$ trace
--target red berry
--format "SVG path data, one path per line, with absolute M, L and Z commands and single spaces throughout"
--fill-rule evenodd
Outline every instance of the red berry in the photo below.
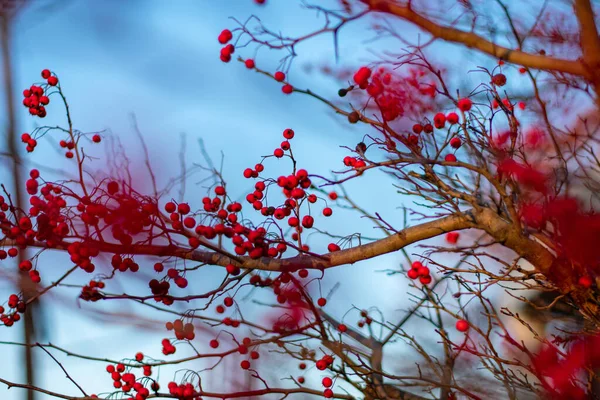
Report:
M 283 149 L 279 148 L 278 148 L 274 150 L 274 156 L 278 158 L 282 158 L 284 156 L 284 152 Z
M 219 346 L 219 342 L 216 340 L 214 339 L 210 341 L 210 344 L 209 342 L 211 348 L 217 348 Z
M 471 100 L 467 98 L 463 98 L 458 101 L 458 107 L 461 111 L 466 112 L 467 112 L 471 109 L 472 105 L 472 101 Z
M 178 206 L 178 212 L 183 215 L 184 215 L 188 214 L 191 210 L 189 205 L 186 203 L 180 203 Z
M 331 378 L 327 377 L 324 377 L 322 381 L 323 386 L 327 387 L 331 387 L 333 383 Z
M 417 279 L 419 277 L 418 270 L 414 269 L 412 269 L 408 271 L 407 276 L 411 279 Z
M 276 73 L 275 71 L 274 77 L 276 81 L 281 82 L 285 80 L 285 73 L 281 72 L 282 71 L 277 71 Z
M 317 304 L 321 307 L 324 307 L 326 305 L 327 301 L 325 298 L 322 297 L 317 300 Z
M 466 332 L 469 328 L 469 323 L 465 320 L 461 320 L 463 319 L 456 321 L 456 329 L 461 332 Z
M 136 361 L 140 362 L 142 361 L 144 357 L 143 353 L 139 352 L 137 353 L 136 353 L 135 357 Z
M 288 128 L 289 129 L 285 129 L 283 133 L 284 138 L 288 139 L 289 140 L 293 138 L 295 134 L 295 133 L 292 129 Z
M 329 194 L 329 198 L 332 200 L 336 200 L 338 197 L 337 193 L 335 192 L 330 192 Z
M 420 134 L 423 130 L 423 126 L 420 124 L 415 124 L 414 126 L 413 124 L 412 131 L 416 134 Z
M 457 160 L 456 156 L 453 154 L 447 154 L 444 159 L 445 159 L 446 162 L 456 162 Z
M 339 251 L 340 249 L 340 248 L 337 244 L 333 243 L 330 243 L 328 246 L 328 251 L 331 252 Z
M 247 360 L 243 360 L 240 364 L 241 368 L 246 370 L 250 368 L 250 362 Z
M 458 232 L 450 232 L 446 234 L 446 240 L 447 242 L 452 244 L 456 244 L 460 236 Z
M 245 64 L 246 68 L 251 69 L 255 68 L 255 64 L 254 60 L 250 59 L 246 59 L 248 60 L 245 60 Z
M 224 44 L 225 44 L 231 40 L 233 36 L 231 31 L 227 29 L 225 29 L 219 34 L 218 39 L 219 43 Z
M 328 217 L 332 215 L 332 209 L 328 207 L 327 207 L 323 209 L 323 215 L 327 217 Z
M 460 148 L 462 144 L 461 139 L 457 137 L 455 137 L 450 140 L 450 146 L 456 149 Z
M 41 75 L 43 79 L 48 79 L 51 75 L 51 71 L 47 69 L 45 69 L 41 71 Z
M 447 113 L 446 120 L 447 122 L 453 125 L 459 122 L 459 117 L 457 113 L 453 112 L 452 112 L 448 114 Z
M 307 215 L 303 217 L 302 222 L 302 226 L 307 229 L 312 228 L 312 227 L 314 223 L 314 218 L 311 216 Z
M 50 76 L 47 80 L 48 84 L 52 86 L 56 86 L 58 83 L 58 78 L 55 76 Z
M 168 213 L 174 213 L 176 209 L 176 207 L 175 203 L 171 202 L 169 202 L 165 204 L 165 211 Z
M 97 134 L 95 134 L 94 136 L 93 134 L 92 141 L 95 143 L 100 143 L 101 141 L 101 136 Z

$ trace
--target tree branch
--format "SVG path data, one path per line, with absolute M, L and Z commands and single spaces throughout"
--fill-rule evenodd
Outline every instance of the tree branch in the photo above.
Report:
M 374 11 L 384 12 L 398 17 L 414 24 L 435 37 L 451 42 L 462 44 L 470 48 L 474 48 L 484 53 L 499 59 L 526 67 L 543 70 L 561 72 L 590 78 L 590 72 L 581 62 L 533 54 L 500 46 L 472 32 L 467 32 L 451 27 L 440 25 L 418 14 L 408 6 L 403 6 L 388 0 L 360 0 Z

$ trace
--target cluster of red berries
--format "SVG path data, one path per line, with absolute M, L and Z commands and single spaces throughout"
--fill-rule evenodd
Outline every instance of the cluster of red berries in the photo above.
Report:
M 175 335 L 178 340 L 192 340 L 195 338 L 194 327 L 193 323 L 183 323 L 182 319 L 178 319 L 172 322 L 167 322 L 165 326 L 167 330 L 174 330 Z
M 172 297 L 168 293 L 170 288 L 170 284 L 167 280 L 159 281 L 157 279 L 153 279 L 149 281 L 149 286 L 156 302 L 162 302 L 166 305 L 171 305 L 174 301 Z
M 362 319 L 357 323 L 358 327 L 361 328 L 365 326 L 366 325 L 370 325 L 372 322 L 373 321 L 371 317 L 369 316 L 367 311 L 365 310 L 361 310 L 360 315 Z
M 169 382 L 168 385 L 169 393 L 174 396 L 179 400 L 201 400 L 200 394 L 196 391 L 194 387 L 191 383 L 179 384 L 179 385 L 175 382 Z
M 129 270 L 136 273 L 139 269 L 139 265 L 132 258 L 128 257 L 123 258 L 120 254 L 114 254 L 111 259 L 111 264 L 114 269 L 121 272 L 125 272 Z
M 23 101 L 23 105 L 28 108 L 31 115 L 41 117 L 39 118 L 44 118 L 47 114 L 46 110 L 44 106 L 49 104 L 49 97 L 45 95 L 44 89 L 40 86 L 32 85 L 30 88 L 23 91 L 24 100 Z M 50 71 L 48 69 L 44 69 L 41 73 L 42 77 L 47 80 L 48 85 L 55 86 L 58 84 L 58 80 L 56 76 L 52 76 Z
M 432 279 L 429 268 L 425 266 L 419 261 L 412 262 L 411 268 L 407 274 L 409 278 L 414 280 L 418 278 L 422 284 L 426 285 L 431 283 Z
M 326 388 L 323 393 L 324 397 L 327 398 L 332 398 L 333 396 L 333 391 L 330 389 L 333 384 L 333 380 L 329 377 L 324 377 L 322 380 L 322 385 Z
M 144 387 L 142 383 L 136 381 L 136 376 L 132 373 L 125 373 L 125 366 L 120 363 L 115 366 L 109 365 L 106 367 L 106 371 L 110 374 L 113 381 L 113 385 L 116 389 L 120 388 L 123 393 L 129 393 L 132 389 L 136 392 L 135 396 L 130 397 L 135 400 L 145 400 L 150 394 L 148 389 Z
M 222 323 L 226 326 L 230 326 L 234 328 L 236 328 L 240 326 L 240 321 L 238 320 L 233 319 L 229 317 L 225 317 L 222 321 Z
M 280 71 L 276 71 L 273 75 L 274 79 L 278 82 L 284 82 L 286 78 L 286 74 L 284 72 Z M 293 86 L 288 83 L 284 83 L 284 84 L 281 88 L 282 92 L 285 94 L 291 94 L 293 91 Z
M 35 270 L 32 269 L 33 265 L 31 261 L 29 260 L 23 260 L 19 265 L 19 267 L 20 271 L 24 272 L 28 272 L 30 279 L 35 283 L 39 283 L 41 280 L 39 273 L 39 271 Z
M 37 182 L 33 182 L 28 179 L 27 188 L 29 193 L 33 195 L 30 198 L 30 203 L 29 216 L 36 217 L 37 223 L 37 233 L 30 229 L 13 237 L 19 245 L 24 245 L 28 243 L 30 239 L 35 239 L 46 242 L 47 247 L 53 248 L 69 234 L 70 230 L 66 217 L 62 214 L 62 210 L 66 209 L 67 205 L 66 201 L 62 194 L 62 189 L 58 186 L 47 183 L 40 189 L 41 197 L 33 194 L 37 192 Z M 38 176 L 33 170 L 30 173 L 31 178 Z
M 255 360 L 259 358 L 260 354 L 255 350 L 251 351 L 249 349 L 252 345 L 251 338 L 245 337 L 242 342 L 238 347 L 238 352 L 242 355 L 248 354 L 251 360 Z M 248 360 L 242 360 L 240 363 L 240 367 L 245 370 L 249 369 L 251 366 L 251 362 Z
M 323 357 L 316 362 L 316 368 L 319 370 L 324 370 L 326 369 L 333 364 L 334 360 L 334 358 L 330 355 L 324 355 Z
M 71 261 L 85 271 L 91 273 L 95 271 L 95 266 L 90 259 L 99 255 L 99 249 L 96 247 L 81 241 L 76 242 L 72 242 L 67 248 Z M 113 255 L 113 261 L 115 258 Z
M 98 291 L 98 289 L 102 289 L 105 287 L 105 283 L 101 281 L 97 281 L 91 280 L 88 285 L 85 285 L 82 289 L 80 296 L 79 296 L 82 300 L 87 301 L 95 302 L 102 299 L 102 295 Z
M 23 133 L 21 136 L 21 141 L 26 144 L 26 148 L 27 152 L 33 152 L 35 148 L 37 145 L 37 140 L 31 137 L 32 136 L 28 133 Z
M 166 339 L 163 339 L 161 343 L 162 345 L 162 352 L 164 355 L 168 355 L 173 354 L 176 352 L 176 347 L 172 344 L 171 343 L 169 339 L 165 338 Z
M 367 165 L 363 159 L 357 157 L 345 156 L 343 160 L 344 165 L 347 166 L 357 169 L 363 168 Z
M 18 249 L 13 247 L 14 248 L 9 248 L 8 251 L 4 250 L 0 250 L 0 260 L 3 260 L 7 258 L 8 257 L 14 258 L 17 257 L 18 253 Z
M 188 284 L 188 283 L 187 279 L 181 276 L 179 270 L 178 270 L 174 268 L 170 268 L 167 272 L 167 276 L 171 279 L 174 280 L 175 284 L 180 288 L 186 288 Z
M 72 151 L 75 147 L 75 143 L 74 142 L 70 140 L 68 141 L 64 140 L 60 140 L 59 144 L 61 148 L 66 148 L 67 150 L 65 153 L 65 157 L 71 160 L 74 156 L 74 152 Z
M 225 45 L 220 52 L 220 57 L 221 61 L 227 63 L 231 60 L 231 56 L 235 51 L 235 47 L 232 43 L 227 44 L 233 37 L 232 33 L 229 29 L 225 29 L 219 34 L 218 39 L 219 43 Z
M 17 294 L 11 294 L 8 299 L 7 306 L 14 311 L 7 314 L 5 314 L 6 309 L 2 306 L 0 306 L 0 320 L 4 325 L 8 327 L 12 326 L 15 322 L 19 321 L 21 317 L 19 313 L 24 313 L 26 309 L 26 303 L 22 300 L 21 300 Z

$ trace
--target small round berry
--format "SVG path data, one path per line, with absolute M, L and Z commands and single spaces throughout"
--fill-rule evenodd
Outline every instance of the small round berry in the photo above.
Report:
M 414 269 L 412 269 L 408 271 L 407 274 L 408 277 L 413 280 L 418 278 L 419 276 L 418 270 Z
M 497 74 L 492 77 L 492 83 L 497 86 L 501 87 L 505 85 L 507 81 L 507 79 L 505 75 L 501 73 Z
M 447 154 L 444 159 L 445 159 L 446 162 L 456 162 L 457 160 L 456 156 L 453 154 Z
M 211 348 L 215 349 L 219 346 L 219 342 L 216 339 L 212 339 L 214 340 L 211 340 L 209 344 Z
M 467 98 L 463 98 L 458 101 L 458 107 L 461 111 L 466 112 L 467 112 L 471 109 L 472 105 L 472 101 L 471 100 Z
M 322 297 L 317 300 L 317 304 L 321 307 L 324 307 L 326 305 L 327 301 L 325 298 Z
M 55 76 L 50 76 L 47 80 L 48 84 L 51 86 L 56 86 L 58 83 L 58 78 Z
M 248 360 L 245 360 L 241 361 L 240 365 L 242 369 L 246 370 L 250 368 L 250 362 Z
M 450 146 L 455 149 L 457 149 L 461 147 L 462 143 L 461 139 L 457 137 L 455 137 L 450 140 Z
M 289 84 L 287 84 L 281 87 L 283 88 L 281 89 L 284 94 L 291 94 L 293 91 L 293 86 Z
M 286 76 L 284 72 L 280 71 L 276 71 L 278 72 L 275 72 L 274 77 L 276 81 L 280 82 L 284 81 Z
M 446 115 L 446 121 L 452 125 L 457 124 L 459 121 L 459 117 L 457 113 L 453 112 L 452 112 Z
M 469 328 L 469 323 L 465 320 L 461 319 L 456 322 L 456 329 L 461 332 L 466 332 Z
M 283 134 L 284 138 L 285 138 L 289 140 L 293 138 L 295 134 L 295 133 L 292 129 L 288 128 L 284 130 Z
M 225 44 L 231 40 L 233 36 L 231 31 L 227 29 L 225 29 L 219 34 L 218 39 L 219 43 L 224 44 Z
M 246 68 L 251 69 L 255 68 L 255 63 L 253 59 L 247 59 L 246 61 L 245 59 L 245 64 Z
M 165 204 L 165 211 L 168 213 L 174 213 L 176 209 L 176 207 L 175 203 L 171 202 L 169 202 Z
M 45 69 L 41 71 L 41 75 L 43 79 L 48 79 L 51 75 L 51 71 L 47 69 Z
M 339 251 L 340 249 L 339 245 L 338 245 L 334 243 L 330 243 L 328 246 L 328 251 L 331 252 Z
M 323 213 L 324 216 L 328 217 L 332 215 L 332 209 L 328 207 L 327 207 L 325 208 L 324 208 L 322 213 Z
M 92 141 L 95 143 L 100 143 L 101 141 L 101 136 L 97 134 L 95 134 L 94 136 L 93 134 Z
M 191 210 L 189 204 L 185 203 L 180 203 L 178 206 L 178 212 L 183 215 L 184 215 L 188 214 Z

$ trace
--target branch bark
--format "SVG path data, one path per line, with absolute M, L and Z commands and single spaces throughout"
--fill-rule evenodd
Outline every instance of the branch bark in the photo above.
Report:
M 533 54 L 500 46 L 472 32 L 463 31 L 452 27 L 441 25 L 417 13 L 408 6 L 404 6 L 387 0 L 360 0 L 368 6 L 371 10 L 390 14 L 410 22 L 437 38 L 450 42 L 462 44 L 469 48 L 473 48 L 498 59 L 530 68 L 571 74 L 591 78 L 591 73 L 581 62 L 574 60 L 569 60 Z

